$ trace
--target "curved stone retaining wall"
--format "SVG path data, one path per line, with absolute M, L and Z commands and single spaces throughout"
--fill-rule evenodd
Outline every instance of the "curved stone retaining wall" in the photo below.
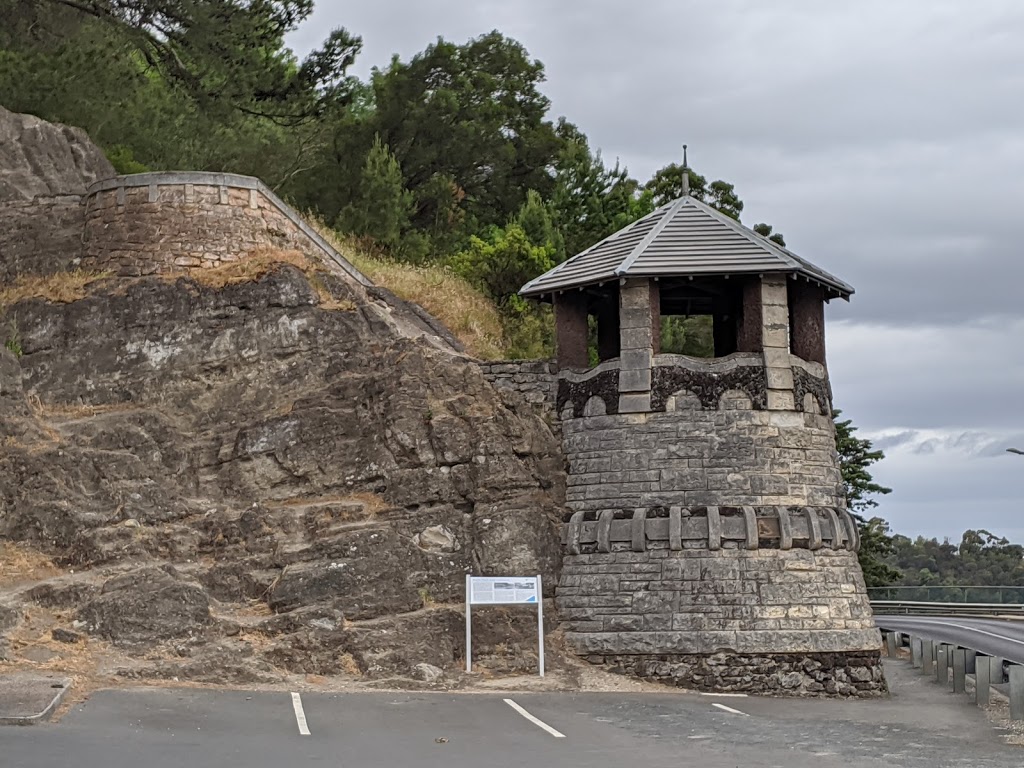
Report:
M 122 276 L 135 276 L 193 268 L 213 267 L 236 260 L 260 248 L 293 249 L 334 263 L 355 280 L 367 286 L 370 282 L 258 179 L 239 175 L 198 172 L 166 172 L 114 177 L 91 184 L 85 199 L 85 238 L 81 266 L 86 269 L 107 270 Z

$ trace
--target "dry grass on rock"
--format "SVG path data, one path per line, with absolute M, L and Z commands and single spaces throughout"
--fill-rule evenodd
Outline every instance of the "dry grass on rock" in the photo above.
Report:
M 339 301 L 333 296 L 322 277 L 324 269 L 321 264 L 297 250 L 287 250 L 266 248 L 257 250 L 236 261 L 226 263 L 214 268 L 194 268 L 187 271 L 188 277 L 200 285 L 215 289 L 221 289 L 229 285 L 257 281 L 283 264 L 290 264 L 304 273 L 317 294 L 322 309 L 347 311 L 355 310 L 355 305 L 348 301 Z M 163 277 L 174 280 L 180 277 L 180 273 L 166 273 Z
M 23 275 L 7 286 L 0 287 L 0 309 L 29 299 L 38 298 L 55 303 L 70 303 L 84 298 L 88 294 L 87 287 L 92 283 L 111 275 L 106 272 L 92 272 L 81 270 L 75 270 L 70 272 L 62 272 L 49 275 Z
M 402 299 L 419 305 L 449 329 L 471 354 L 485 360 L 504 358 L 505 342 L 500 313 L 494 303 L 465 280 L 448 269 L 438 266 L 419 266 L 403 263 L 369 254 L 353 240 L 343 238 L 315 217 L 307 216 L 309 223 L 338 251 L 372 281 Z

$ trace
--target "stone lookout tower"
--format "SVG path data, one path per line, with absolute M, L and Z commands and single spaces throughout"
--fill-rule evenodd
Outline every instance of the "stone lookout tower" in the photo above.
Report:
M 569 645 L 583 657 L 621 671 L 704 689 L 865 695 L 885 688 L 879 661 L 880 636 L 874 625 L 857 556 L 858 531 L 845 506 L 835 445 L 824 343 L 824 304 L 834 298 L 849 299 L 854 288 L 690 196 L 682 196 L 525 285 L 520 294 L 553 303 L 557 326 L 558 408 L 568 464 L 568 516 L 563 527 L 564 567 L 556 597 Z M 662 317 L 709 315 L 714 337 L 714 358 L 704 359 L 660 352 Z M 596 349 L 588 348 L 592 319 L 596 328 Z

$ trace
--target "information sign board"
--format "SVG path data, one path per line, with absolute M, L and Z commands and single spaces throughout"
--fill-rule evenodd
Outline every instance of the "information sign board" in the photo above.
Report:
M 472 655 L 471 606 L 476 605 L 528 605 L 537 607 L 539 654 L 539 675 L 544 677 L 544 645 L 542 589 L 541 576 L 495 576 L 477 577 L 466 575 L 466 671 L 471 672 Z

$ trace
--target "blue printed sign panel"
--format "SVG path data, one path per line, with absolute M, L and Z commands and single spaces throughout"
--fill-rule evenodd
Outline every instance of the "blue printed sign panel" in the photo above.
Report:
M 470 604 L 535 604 L 539 602 L 538 577 L 470 577 Z

